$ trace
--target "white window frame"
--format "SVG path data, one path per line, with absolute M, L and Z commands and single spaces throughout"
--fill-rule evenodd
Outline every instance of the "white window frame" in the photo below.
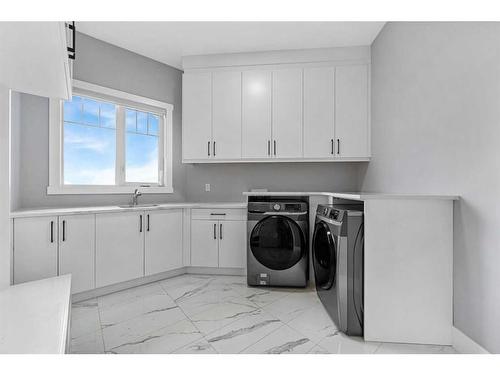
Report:
M 173 105 L 159 101 L 78 80 L 73 80 L 73 95 L 81 95 L 115 103 L 119 106 L 157 114 L 163 117 L 163 126 L 160 126 L 160 139 L 164 139 L 160 147 L 159 168 L 161 184 L 150 184 L 146 187 L 141 183 L 125 183 L 125 165 L 116 168 L 116 182 L 121 185 L 64 185 L 63 170 L 63 101 L 58 99 L 50 99 L 49 108 L 49 185 L 46 193 L 50 195 L 65 194 L 129 194 L 139 187 L 142 193 L 173 193 L 172 172 L 172 119 Z M 124 164 L 125 146 L 124 129 L 117 126 L 117 156 Z M 117 111 L 117 118 L 124 115 L 124 110 Z M 164 152 L 161 158 L 161 148 Z

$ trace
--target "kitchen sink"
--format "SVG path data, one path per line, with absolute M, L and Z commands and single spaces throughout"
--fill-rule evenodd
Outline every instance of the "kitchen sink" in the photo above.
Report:
M 156 204 L 139 204 L 135 205 L 130 204 L 126 205 L 121 205 L 117 207 L 122 208 L 141 208 L 156 207 L 160 205 Z

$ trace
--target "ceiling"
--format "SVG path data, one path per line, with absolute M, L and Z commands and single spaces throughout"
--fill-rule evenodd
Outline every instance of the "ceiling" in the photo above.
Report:
M 182 69 L 182 56 L 224 53 L 249 52 L 279 50 L 371 45 L 383 26 L 386 22 L 77 22 L 77 30 L 83 33 L 177 68 Z

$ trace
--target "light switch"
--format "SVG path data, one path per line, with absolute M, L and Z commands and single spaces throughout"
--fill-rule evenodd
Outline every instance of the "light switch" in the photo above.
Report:
M 206 192 L 210 192 L 211 190 L 211 185 L 209 184 L 205 184 L 205 190 Z

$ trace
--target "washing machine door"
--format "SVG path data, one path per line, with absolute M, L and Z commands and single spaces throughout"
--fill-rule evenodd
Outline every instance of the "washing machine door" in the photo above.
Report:
M 270 269 L 275 270 L 285 270 L 294 266 L 303 256 L 305 252 L 305 241 L 304 236 L 298 224 L 293 220 L 286 216 L 272 215 L 261 220 L 256 224 L 249 237 L 250 247 L 253 255 L 261 264 Z
M 337 264 L 336 253 L 337 253 L 336 246 L 335 236 L 333 236 L 328 225 L 322 221 L 316 222 L 313 238 L 313 247 L 312 252 L 314 273 L 315 275 L 316 287 L 324 290 L 328 290 L 335 286 Z

